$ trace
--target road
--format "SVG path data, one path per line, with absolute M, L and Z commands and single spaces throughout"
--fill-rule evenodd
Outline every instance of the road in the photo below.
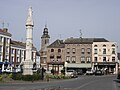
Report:
M 47 82 L 48 81 L 38 82 L 25 82 L 9 83 L 0 83 L 0 90 L 117 90 L 116 87 L 115 82 L 112 80 L 116 79 L 116 76 L 115 75 L 111 75 L 109 76 L 80 76 L 77 78 L 66 80 L 58 80 L 52 81 L 54 80 Z

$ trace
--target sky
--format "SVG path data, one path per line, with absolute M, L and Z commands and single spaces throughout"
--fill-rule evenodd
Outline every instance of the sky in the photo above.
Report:
M 57 39 L 64 39 L 72 37 L 79 38 L 80 36 L 80 29 L 82 32 L 82 37 L 85 38 L 105 38 L 109 40 L 110 41 L 117 42 L 118 46 L 118 51 L 120 52 L 120 4 L 120 0 L 0 0 L 0 28 L 7 27 L 12 35 L 12 39 L 25 42 L 26 38 L 26 29 L 25 25 L 28 13 L 28 8 L 32 6 L 33 12 L 34 27 L 33 30 L 33 43 L 35 47 L 36 47 L 38 51 L 40 50 L 41 42 L 41 37 L 43 33 L 43 30 L 46 23 L 48 28 L 50 37 L 50 43 L 51 43 Z M 3 24 L 4 21 L 4 26 Z

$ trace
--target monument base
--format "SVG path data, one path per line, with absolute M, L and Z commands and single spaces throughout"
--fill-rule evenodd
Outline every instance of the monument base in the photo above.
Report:
M 33 62 L 25 61 L 24 60 L 23 69 L 23 75 L 33 75 L 33 69 L 32 71 L 33 66 Z

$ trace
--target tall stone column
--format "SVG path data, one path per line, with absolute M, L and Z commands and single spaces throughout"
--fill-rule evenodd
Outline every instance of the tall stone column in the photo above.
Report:
M 32 37 L 33 27 L 34 26 L 32 16 L 32 7 L 30 7 L 28 11 L 28 16 L 26 22 L 26 56 L 23 66 L 23 75 L 33 75 L 33 71 L 32 70 L 33 66 L 32 53 L 32 44 L 33 46 L 32 39 L 33 41 Z

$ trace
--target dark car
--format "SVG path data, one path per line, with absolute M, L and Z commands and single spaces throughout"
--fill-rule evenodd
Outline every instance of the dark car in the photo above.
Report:
M 76 71 L 78 75 L 83 75 L 83 71 L 82 70 L 78 70 Z
M 103 72 L 100 70 L 96 70 L 95 73 L 95 75 L 103 75 Z

